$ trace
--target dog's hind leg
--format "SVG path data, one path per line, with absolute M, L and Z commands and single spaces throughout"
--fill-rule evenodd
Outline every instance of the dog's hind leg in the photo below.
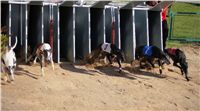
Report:
M 173 66 L 174 66 L 178 67 L 181 71 L 182 76 L 184 73 L 181 67 L 182 66 L 180 66 L 175 62 L 174 61 Z

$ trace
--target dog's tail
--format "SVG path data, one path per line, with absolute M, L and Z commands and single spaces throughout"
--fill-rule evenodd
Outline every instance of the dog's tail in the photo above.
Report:
M 17 36 L 15 36 L 15 43 L 13 47 L 11 47 L 12 51 L 17 45 L 17 41 L 18 42 Z

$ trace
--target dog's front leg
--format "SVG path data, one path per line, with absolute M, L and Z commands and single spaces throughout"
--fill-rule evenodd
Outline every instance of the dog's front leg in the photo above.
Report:
M 143 69 L 146 67 L 141 63 L 146 63 L 146 58 L 140 58 L 139 60 L 140 68 Z
M 159 67 L 159 71 L 161 75 L 162 73 L 162 63 L 160 59 L 158 61 Z
M 189 81 L 188 74 L 188 63 L 186 61 L 183 65 L 183 63 L 180 63 L 182 71 L 185 73 L 185 77 L 187 81 Z
M 44 56 L 42 54 L 40 62 L 41 70 L 41 76 L 44 76 L 44 68 L 43 70 L 44 66 Z
M 10 81 L 14 81 L 14 69 L 11 67 L 13 66 L 9 66 L 8 68 L 9 72 L 10 76 L 9 74 L 10 80 Z
M 52 69 L 55 70 L 54 63 L 52 59 L 51 60 Z
M 9 80 L 6 78 L 10 76 L 6 73 L 5 69 L 6 67 L 5 66 L 1 66 L 1 70 L 2 74 L 1 72 L 2 76 L 0 76 L 4 78 L 2 79 L 6 82 Z
M 112 59 L 110 54 L 107 54 L 106 56 L 108 59 L 110 64 L 112 64 L 112 60 L 110 59 Z
M 118 57 L 117 60 L 119 67 L 119 72 L 120 74 L 122 70 L 121 66 L 121 62 Z
M 189 81 L 188 75 L 188 71 L 186 71 L 185 76 L 186 80 Z M 186 70 L 187 70 L 187 69 L 186 68 Z
M 11 75 L 11 81 L 14 81 L 14 72 L 12 72 Z
M 154 69 L 155 67 L 155 66 L 152 61 L 154 60 L 148 58 L 147 60 L 151 65 Z
M 34 64 L 36 64 L 36 61 L 38 57 L 36 56 L 34 59 L 33 65 Z

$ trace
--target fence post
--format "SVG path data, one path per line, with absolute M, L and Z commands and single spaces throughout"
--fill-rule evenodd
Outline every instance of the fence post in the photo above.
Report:
M 169 40 L 173 39 L 172 38 L 172 30 L 173 28 L 172 23 L 173 25 L 173 19 L 174 15 L 172 11 L 171 10 L 170 8 L 170 29 L 169 33 L 168 37 L 169 35 Z

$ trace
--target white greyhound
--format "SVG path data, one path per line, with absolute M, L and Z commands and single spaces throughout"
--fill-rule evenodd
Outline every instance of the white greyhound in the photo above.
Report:
M 8 77 L 9 75 L 10 80 L 13 81 L 14 81 L 14 71 L 16 67 L 16 59 L 15 52 L 13 51 L 14 49 L 17 45 L 17 35 L 15 38 L 15 43 L 13 47 L 11 46 L 7 46 L 5 51 L 6 52 L 2 54 L 1 63 L 2 67 L 1 65 L 2 72 L 6 74 Z M 5 72 L 8 71 L 8 73 Z M 4 80 L 7 81 L 7 80 L 8 79 Z

